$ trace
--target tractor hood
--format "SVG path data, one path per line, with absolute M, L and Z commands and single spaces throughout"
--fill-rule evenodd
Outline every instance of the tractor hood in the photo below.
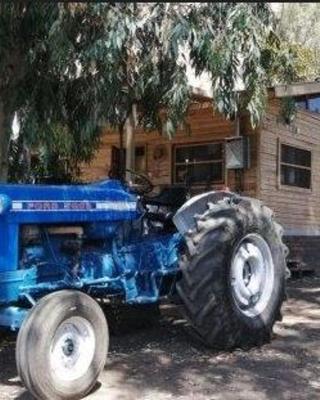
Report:
M 12 184 L 0 185 L 0 217 L 5 217 L 17 222 L 30 223 L 70 222 L 111 221 L 137 218 L 139 215 L 137 208 L 137 199 L 135 195 L 129 192 L 127 188 L 120 182 L 115 180 L 106 180 L 86 185 L 32 185 Z

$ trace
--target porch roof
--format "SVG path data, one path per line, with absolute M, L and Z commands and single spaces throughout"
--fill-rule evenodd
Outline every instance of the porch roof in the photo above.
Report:
M 316 81 L 312 81 L 298 82 L 290 84 L 284 85 L 278 85 L 271 88 L 270 87 L 270 91 L 273 92 L 274 96 L 278 98 L 294 96 L 313 95 L 320 94 L 320 81 Z M 211 100 L 212 96 L 211 91 L 207 88 L 203 88 L 195 86 L 191 86 L 192 95 L 195 99 L 200 100 Z M 242 92 L 242 90 L 239 91 Z
M 309 95 L 320 94 L 320 81 L 316 80 L 317 81 L 301 82 L 294 83 L 287 85 L 280 85 L 276 86 L 273 88 L 275 96 L 281 98 L 281 97 L 296 96 Z

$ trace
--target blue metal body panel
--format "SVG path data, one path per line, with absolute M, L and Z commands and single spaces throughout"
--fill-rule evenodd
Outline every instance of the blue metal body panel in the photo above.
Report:
M 18 261 L 18 248 L 19 226 L 25 224 L 56 224 L 60 223 L 69 224 L 94 222 L 121 221 L 139 218 L 136 197 L 130 193 L 117 181 L 110 180 L 90 185 L 58 186 L 30 185 L 0 185 L 0 207 L 3 211 L 0 215 L 0 257 L 0 271 L 10 271 L 16 268 Z
M 6 307 L 0 308 L 0 326 L 9 328 L 13 331 L 15 331 L 20 328 L 23 322 L 28 313 L 28 309 L 19 307 L 11 306 Z
M 177 271 L 180 247 L 184 239 L 179 233 L 152 235 L 145 235 L 134 227 L 135 221 L 139 222 L 143 215 L 139 209 L 137 197 L 118 181 L 107 180 L 88 185 L 55 186 L 33 185 L 0 185 L 0 326 L 5 326 L 15 329 L 20 327 L 27 310 L 37 299 L 50 292 L 67 288 L 78 289 L 100 297 L 120 296 L 128 303 L 144 303 L 157 302 L 162 295 L 168 294 L 169 287 L 164 284 L 167 277 L 173 279 Z M 84 236 L 76 239 L 70 234 L 53 234 L 46 228 L 54 225 L 65 227 L 80 226 Z M 36 242 L 24 243 L 21 239 L 21 227 L 36 226 L 39 230 Z M 81 241 L 81 252 L 65 250 L 65 244 L 71 241 Z
M 136 196 L 132 194 L 122 185 L 118 181 L 110 180 L 99 183 L 88 185 L 53 186 L 37 185 L 0 185 L 0 205 L 3 199 L 5 212 L 1 214 L 1 218 L 5 218 L 5 222 L 14 224 L 31 223 L 57 223 L 61 222 L 65 223 L 99 221 L 107 221 L 133 219 L 138 217 Z

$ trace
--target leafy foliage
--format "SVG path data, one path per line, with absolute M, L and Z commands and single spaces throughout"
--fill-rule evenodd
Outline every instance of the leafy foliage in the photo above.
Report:
M 28 152 L 28 151 L 24 145 L 23 141 L 23 137 L 20 135 L 17 139 L 11 140 L 9 148 L 9 153 L 8 157 L 9 161 L 9 167 L 10 165 L 9 171 L 8 182 L 30 182 L 30 166 L 28 162 L 30 158 Z
M 287 49 L 291 54 L 293 66 L 296 75 L 295 80 L 313 80 L 320 76 L 320 3 L 281 3 L 276 13 L 276 31 L 278 35 L 282 40 L 282 47 Z
M 214 104 L 226 117 L 231 118 L 241 109 L 250 113 L 253 126 L 258 123 L 264 111 L 267 88 L 270 81 L 270 71 L 281 80 L 286 80 L 286 57 L 280 65 L 277 59 L 278 46 L 273 46 L 271 59 L 266 56 L 271 41 L 277 42 L 273 27 L 273 15 L 267 3 L 77 3 L 39 2 L 26 1 L 0 3 L 0 101 L 3 105 L 9 122 L 17 111 L 25 145 L 46 150 L 45 154 L 54 154 L 53 160 L 70 159 L 70 170 L 77 172 L 79 163 L 90 160 L 99 142 L 100 127 L 107 123 L 120 131 L 131 112 L 134 104 L 138 104 L 139 122 L 146 128 L 158 128 L 172 136 L 186 114 L 191 96 L 186 67 L 191 64 L 199 75 L 205 72 L 209 74 L 212 86 Z M 240 81 L 247 93 L 239 102 L 236 93 Z M 1 155 L 6 152 L 6 144 L 2 141 Z
M 320 74 L 320 68 L 319 59 L 320 51 L 310 48 L 305 47 L 297 43 L 290 43 L 284 40 L 283 39 L 281 46 L 283 50 L 290 54 L 293 76 L 293 80 L 297 82 L 300 81 L 311 81 L 316 79 Z
M 296 116 L 297 111 L 295 99 L 291 97 L 283 97 L 281 100 L 281 105 L 280 114 L 282 117 L 284 122 L 289 125 L 293 122 Z
M 304 47 L 311 48 L 320 49 L 319 37 L 320 35 L 320 5 L 316 2 L 305 3 L 293 2 L 289 3 L 280 3 L 276 9 L 277 31 L 281 36 L 286 38 L 289 43 L 298 43 Z
M 191 41 L 191 51 L 193 64 L 199 73 L 205 70 L 209 71 L 213 85 L 214 100 L 219 111 L 231 118 L 240 110 L 247 110 L 251 117 L 252 126 L 258 124 L 265 108 L 267 89 L 270 79 L 270 69 L 276 61 L 276 56 L 271 64 L 266 58 L 265 53 L 271 40 L 276 40 L 273 28 L 273 17 L 268 5 L 264 3 L 210 3 L 203 6 L 200 16 L 195 25 L 194 36 Z M 239 86 L 239 82 L 246 92 L 239 103 L 237 97 L 236 90 Z

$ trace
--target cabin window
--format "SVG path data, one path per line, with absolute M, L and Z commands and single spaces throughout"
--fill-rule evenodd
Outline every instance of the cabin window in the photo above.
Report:
M 146 173 L 146 145 L 135 146 L 135 166 L 134 168 L 136 172 L 141 173 Z M 111 157 L 111 167 L 109 171 L 109 177 L 116 178 L 120 178 L 121 169 L 120 160 L 120 150 L 117 146 L 112 146 Z M 123 156 L 122 161 L 125 165 L 126 156 L 126 149 L 123 149 Z M 125 169 L 125 166 L 121 166 Z
M 136 146 L 135 149 L 135 171 L 139 173 L 146 173 L 146 150 L 145 145 L 141 145 L 143 146 Z
M 192 185 L 206 185 L 214 183 L 223 183 L 223 143 L 207 143 L 205 144 L 179 145 L 175 146 L 174 152 L 173 169 L 173 177 L 174 183 L 186 183 Z
M 280 156 L 281 182 L 282 185 L 292 186 L 297 187 L 311 189 L 311 151 L 303 149 L 290 146 L 285 144 L 281 144 Z
M 308 110 L 312 112 L 320 113 L 320 96 L 301 96 L 296 98 L 296 106 L 301 109 Z

